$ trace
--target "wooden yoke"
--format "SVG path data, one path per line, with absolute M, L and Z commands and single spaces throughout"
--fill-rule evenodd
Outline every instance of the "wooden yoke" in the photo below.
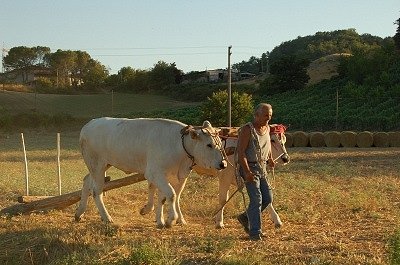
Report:
M 81 190 L 58 196 L 50 197 L 43 199 L 27 203 L 14 205 L 3 209 L 0 211 L 0 215 L 10 215 L 27 214 L 32 212 L 36 212 L 45 211 L 53 209 L 62 209 L 76 203 L 80 200 L 81 196 Z M 144 174 L 132 174 L 132 175 L 119 179 L 108 182 L 106 182 L 103 191 L 107 191 L 129 185 L 145 180 Z

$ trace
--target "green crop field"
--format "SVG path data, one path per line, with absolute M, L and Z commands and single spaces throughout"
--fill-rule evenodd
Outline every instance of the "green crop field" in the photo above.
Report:
M 64 114 L 68 114 L 74 117 L 87 118 L 106 116 L 126 115 L 137 112 L 146 112 L 197 105 L 193 103 L 187 103 L 162 96 L 142 94 L 126 94 L 118 93 L 110 94 L 72 95 L 41 94 L 7 91 L 0 91 L 0 110 L 9 112 L 13 114 L 30 112 L 35 111 L 39 113 L 52 114 L 52 115 L 60 113 Z
M 102 224 L 92 198 L 85 216 L 79 224 L 73 221 L 75 205 L 61 210 L 17 216 L 1 216 L 0 221 L 0 264 L 322 264 L 400 264 L 400 166 L 400 148 L 290 148 L 291 163 L 276 168 L 274 184 L 274 205 L 283 222 L 283 228 L 276 230 L 265 213 L 263 217 L 263 230 L 267 237 L 263 242 L 249 242 L 235 216 L 245 209 L 239 193 L 228 203 L 225 215 L 226 228 L 221 230 L 214 228 L 213 215 L 218 208 L 218 179 L 191 174 L 181 199 L 182 212 L 189 223 L 185 226 L 177 225 L 170 229 L 156 229 L 154 212 L 144 217 L 138 213 L 146 201 L 147 184 L 142 182 L 107 192 L 104 198 L 108 210 L 116 223 L 112 225 Z M 30 195 L 57 195 L 56 134 L 44 132 L 30 132 L 25 134 L 30 182 Z M 19 134 L 1 133 L 0 138 L 0 209 L 16 204 L 16 198 L 25 192 L 23 155 Z M 79 190 L 82 184 L 82 178 L 87 172 L 78 148 L 78 132 L 61 133 L 61 169 L 63 193 Z M 123 173 L 113 168 L 108 173 L 113 179 L 124 177 Z

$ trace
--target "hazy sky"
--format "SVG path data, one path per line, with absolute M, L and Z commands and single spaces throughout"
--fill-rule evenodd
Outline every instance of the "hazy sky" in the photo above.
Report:
M 312 35 L 319 31 L 328 31 L 353 28 L 360 34 L 367 33 L 382 37 L 394 36 L 397 26 L 392 23 L 400 17 L 400 0 L 273 0 L 233 0 L 229 1 L 221 0 L 182 1 L 174 0 L 128 0 L 124 1 L 116 0 L 0 0 L 0 44 L 7 49 L 18 46 L 46 46 L 51 48 L 53 53 L 57 49 L 87 51 L 93 58 L 110 68 L 111 73 L 117 73 L 121 67 L 130 66 L 136 69 L 149 69 L 160 60 L 170 63 L 175 62 L 178 68 L 186 72 L 227 67 L 227 46 L 232 45 L 231 63 L 246 61 L 252 56 L 260 57 L 263 52 L 270 51 L 279 44 L 302 36 Z

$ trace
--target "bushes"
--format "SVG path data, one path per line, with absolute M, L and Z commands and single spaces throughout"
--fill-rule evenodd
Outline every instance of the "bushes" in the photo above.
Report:
M 80 122 L 68 114 L 62 114 L 62 113 L 51 115 L 44 114 L 35 112 L 31 113 L 24 113 L 15 115 L 11 115 L 7 112 L 0 111 L 0 130 L 5 131 L 17 130 L 31 128 L 60 128 L 70 126 L 75 122 Z

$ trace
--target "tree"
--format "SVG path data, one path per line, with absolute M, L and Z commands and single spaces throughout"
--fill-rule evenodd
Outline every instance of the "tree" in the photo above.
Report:
M 105 84 L 105 81 L 109 74 L 109 72 L 104 65 L 102 65 L 99 61 L 92 59 L 90 59 L 88 63 L 87 70 L 87 71 L 82 77 L 84 87 L 88 89 L 93 90 L 97 89 Z
M 14 70 L 18 72 L 22 75 L 22 79 L 24 83 L 27 81 L 29 70 L 30 72 L 30 67 L 33 66 L 35 61 L 36 57 L 34 50 L 30 48 L 23 46 L 18 46 L 20 47 L 15 47 L 11 48 L 6 56 L 5 56 L 3 61 L 6 71 L 9 71 Z
M 399 53 L 400 51 L 400 18 L 398 19 L 393 23 L 398 25 L 396 32 L 396 33 L 393 38 L 395 43 L 396 49 Z
M 295 57 L 296 56 L 285 56 L 271 64 L 270 69 L 270 76 L 266 78 L 262 86 L 269 94 L 273 94 L 290 90 L 299 90 L 305 87 L 309 79 L 307 72 L 307 68 L 309 64 L 309 60 Z
M 17 69 L 22 70 L 23 68 L 27 68 L 34 65 L 36 59 L 36 55 L 34 49 L 23 46 L 17 46 L 19 47 L 14 47 L 10 49 L 8 53 L 4 58 L 4 65 L 6 70 L 15 70 Z
M 215 126 L 225 126 L 229 123 L 227 122 L 228 116 L 228 95 L 227 91 L 219 91 L 213 93 L 211 97 L 208 97 L 206 102 L 201 106 L 201 120 L 208 120 Z M 247 122 L 251 116 L 253 111 L 253 107 L 252 96 L 245 93 L 240 94 L 237 92 L 233 92 L 231 106 L 232 104 L 231 120 L 232 126 L 240 126 Z
M 151 87 L 156 90 L 161 90 L 167 86 L 180 83 L 182 78 L 182 71 L 177 68 L 175 63 L 169 64 L 163 61 L 158 61 L 151 70 L 150 73 Z
M 51 52 L 50 48 L 48 47 L 41 46 L 37 46 L 32 48 L 35 53 L 36 57 L 35 61 L 35 65 L 39 66 L 46 67 L 49 65 L 48 56 Z
M 71 75 L 72 77 L 72 85 L 76 87 L 77 87 L 82 83 L 84 82 L 83 78 L 87 73 L 88 72 L 90 67 L 91 57 L 87 52 L 83 51 L 75 51 L 75 63 L 73 67 Z
M 72 74 L 76 68 L 77 54 L 74 52 L 70 50 L 64 51 L 60 49 L 59 49 L 54 53 L 50 54 L 49 58 L 49 62 L 50 66 L 53 70 L 56 75 L 57 80 L 56 81 L 58 87 L 58 85 L 65 86 L 69 86 L 70 84 L 70 78 Z
M 135 69 L 134 74 L 127 82 L 128 89 L 135 92 L 144 92 L 148 91 L 149 87 L 149 72 L 144 70 L 136 70 Z
M 249 60 L 247 62 L 245 61 L 238 63 L 232 65 L 232 68 L 237 70 L 240 72 L 247 72 L 255 74 L 259 74 L 263 70 L 262 67 L 262 63 L 261 59 L 254 56 L 251 56 Z

